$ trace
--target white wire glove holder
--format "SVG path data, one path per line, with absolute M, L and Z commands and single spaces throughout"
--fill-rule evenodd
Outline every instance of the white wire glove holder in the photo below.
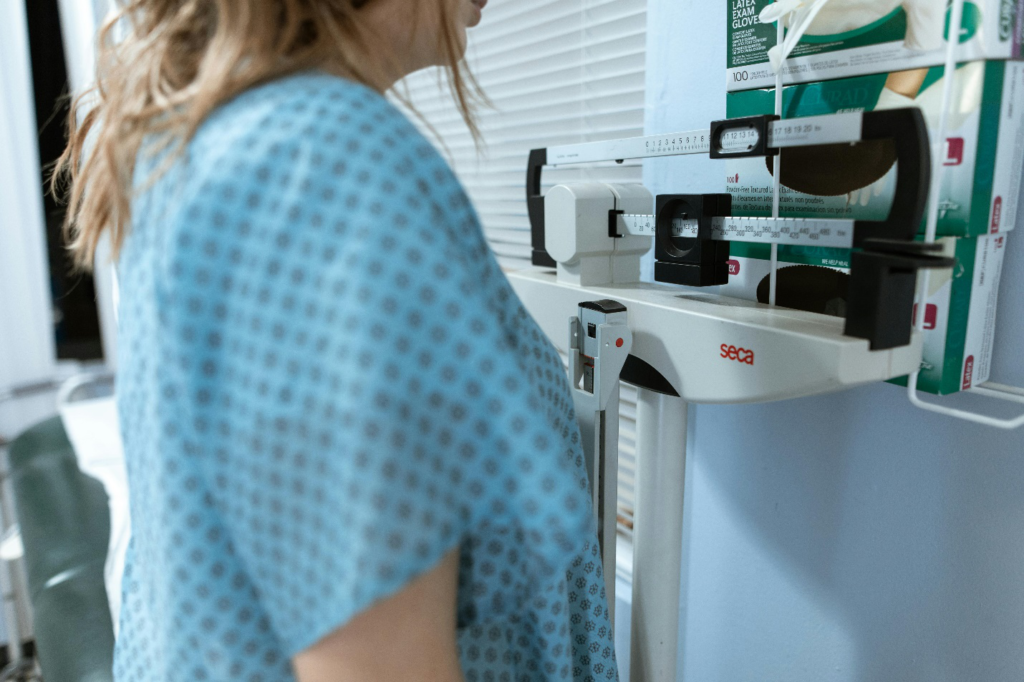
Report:
M 959 40 L 949 39 L 947 43 L 947 50 L 944 71 L 941 112 L 937 128 L 932 139 L 932 188 L 941 187 L 945 171 L 943 150 L 955 78 L 948 76 L 954 73 L 956 66 L 956 50 Z M 1004 419 L 965 410 L 953 408 L 922 400 L 917 390 L 919 371 L 910 375 L 908 383 L 908 395 L 912 404 L 923 409 L 984 425 L 1005 429 L 1013 429 L 1024 426 L 1024 413 L 1012 419 Z M 969 391 L 985 397 L 1024 404 L 1024 389 L 991 382 L 987 382 Z M 936 237 L 940 192 L 933 190 L 929 200 L 926 227 L 925 242 L 934 242 Z M 930 275 L 927 269 L 920 274 L 923 279 L 919 288 L 918 304 L 915 308 L 915 329 L 924 331 L 924 315 L 917 312 L 924 310 Z M 950 25 L 957 27 L 955 35 L 961 34 L 964 0 L 953 0 Z

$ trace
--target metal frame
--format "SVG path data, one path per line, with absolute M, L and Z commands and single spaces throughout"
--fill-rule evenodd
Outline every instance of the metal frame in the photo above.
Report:
M 1024 427 L 1024 413 L 1014 418 L 1004 419 L 966 410 L 954 408 L 923 400 L 918 390 L 919 370 L 909 376 L 907 391 L 910 402 L 918 408 L 987 426 L 1009 430 Z M 932 164 L 932 187 L 940 187 L 945 171 L 942 152 L 945 140 L 948 117 L 952 96 L 953 78 L 945 78 L 942 94 L 942 104 L 938 129 L 931 141 L 933 147 Z M 967 392 L 1006 402 L 1024 403 L 1024 389 L 988 381 Z M 936 190 L 931 196 L 928 207 L 925 239 L 926 243 L 935 242 L 939 207 L 939 194 Z M 915 307 L 915 329 L 924 331 L 924 311 L 930 275 L 929 270 L 924 270 L 918 292 L 918 303 Z M 959 41 L 949 39 L 943 74 L 952 74 L 956 67 L 956 49 Z M 957 27 L 958 36 L 962 27 L 964 0 L 952 0 L 951 16 L 949 25 Z M 951 28 L 950 35 L 954 34 Z
M 9 664 L 0 671 L 0 682 L 41 682 L 42 677 L 36 660 L 23 656 L 23 634 L 17 611 L 17 604 L 21 603 L 30 615 L 31 609 L 28 605 L 23 576 L 13 570 L 16 559 L 6 560 L 0 558 L 0 591 L 2 591 L 4 623 L 8 637 L 7 647 Z M 97 381 L 109 383 L 114 373 L 102 364 L 91 368 L 87 365 L 78 369 L 85 370 L 73 375 L 59 374 L 49 378 L 8 387 L 0 391 L 0 405 L 18 400 L 56 392 L 55 407 L 81 398 L 81 393 Z M 3 460 L 0 476 L 0 531 L 6 541 L 9 532 L 17 532 L 17 519 L 6 491 L 8 475 L 7 456 L 10 443 L 0 433 L 0 456 Z
M 686 397 L 671 396 L 642 387 L 638 388 L 637 431 L 637 487 L 633 537 L 633 576 L 631 656 L 630 679 L 634 682 L 674 682 L 677 674 L 677 659 L 687 427 Z M 547 148 L 545 164 L 554 165 L 707 152 L 715 140 L 703 131 Z M 581 287 L 569 295 L 622 296 L 630 311 L 630 322 L 635 325 L 637 352 L 642 355 L 649 337 L 683 339 L 679 336 L 659 334 L 645 319 L 647 302 L 641 298 L 640 289 L 617 289 L 615 284 L 598 287 Z M 1024 425 L 1024 414 L 1011 421 L 923 402 L 917 392 L 924 315 L 917 316 L 911 350 L 917 354 L 916 371 L 911 372 L 908 394 L 912 403 L 921 408 L 1000 428 L 1014 428 Z M 943 95 L 943 109 L 939 130 L 931 141 L 931 187 L 940 187 L 943 170 L 941 149 L 951 94 L 951 79 L 945 81 Z M 542 318 L 559 306 L 554 290 L 539 298 L 534 289 L 545 285 L 541 274 L 523 274 L 512 277 L 523 300 L 543 299 L 550 311 L 542 311 Z M 1024 404 L 1024 389 L 988 382 L 972 390 L 981 396 Z M 652 222 L 649 216 L 620 213 L 617 219 L 618 233 L 650 237 Z M 926 242 L 934 242 L 939 193 L 932 191 L 928 208 Z M 600 439 L 583 439 L 591 445 L 591 471 L 603 469 L 595 457 L 616 457 L 613 449 L 599 447 Z M 772 243 L 770 301 L 774 306 L 778 232 L 763 240 Z M 773 219 L 778 223 L 779 187 L 779 158 L 775 157 Z M 769 145 L 779 145 L 786 122 L 776 121 L 769 131 Z M 963 0 L 953 0 L 951 26 L 961 26 Z M 730 229 L 741 230 L 727 218 L 718 220 L 719 239 Z M 928 269 L 923 271 L 917 309 L 924 310 L 922 295 L 927 291 Z M 776 114 L 781 115 L 782 82 L 779 74 L 776 83 Z M 951 40 L 945 69 L 952 73 L 956 42 Z M 850 229 L 850 221 L 832 221 L 828 227 Z M 597 508 L 615 508 L 614 500 L 605 499 Z M 601 484 L 598 495 L 616 495 Z M 594 428 L 594 420 L 581 419 L 581 426 Z M 743 238 L 750 242 L 748 232 L 757 228 L 744 229 Z M 543 157 L 538 153 L 531 155 L 531 163 Z M 528 202 L 531 182 L 538 178 L 528 176 Z M 849 126 L 852 119 L 844 115 L 843 125 Z M 613 405 L 603 405 L 606 411 L 614 414 Z M 681 383 L 691 393 L 693 384 Z M 846 240 L 847 235 L 827 235 Z M 860 136 L 859 126 L 855 126 L 857 140 Z M 569 348 L 575 347 L 571 335 Z
M 28 607 L 24 579 L 13 570 L 15 562 L 22 558 L 0 560 L 0 586 L 2 590 L 4 623 L 8 637 L 7 648 L 9 664 L 0 671 L 0 682 L 41 682 L 42 678 L 37 662 L 33 659 L 25 657 L 23 651 L 23 637 L 17 606 L 20 602 L 30 615 L 32 610 Z M 0 434 L 0 455 L 3 459 L 0 477 L 0 529 L 6 542 L 10 533 L 19 533 L 16 517 L 6 490 L 9 475 L 7 458 L 10 442 Z M 0 394 L 0 405 L 20 399 L 32 397 L 58 391 L 65 377 L 54 377 L 6 388 Z

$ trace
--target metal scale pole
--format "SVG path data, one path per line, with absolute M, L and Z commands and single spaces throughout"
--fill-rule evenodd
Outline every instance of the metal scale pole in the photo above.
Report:
M 637 404 L 637 489 L 633 539 L 634 551 L 632 607 L 631 617 L 630 682 L 674 682 L 676 677 L 679 624 L 680 585 L 687 422 L 687 404 L 681 399 L 638 387 Z
M 637 420 L 637 498 L 634 513 L 634 556 L 632 596 L 631 682 L 674 682 L 676 676 L 687 419 L 686 404 L 682 399 L 638 387 Z M 633 343 L 627 320 L 627 310 L 621 303 L 607 299 L 580 303 L 578 315 L 569 319 L 570 379 L 597 519 L 606 590 L 611 619 L 614 624 L 617 522 L 617 485 L 619 376 Z
M 610 622 L 614 627 L 616 566 L 619 405 L 619 375 L 632 347 L 632 335 L 626 323 L 627 313 L 625 306 L 610 299 L 580 302 L 577 315 L 569 318 L 569 375 L 575 411 L 580 428 L 592 501 L 596 516 Z

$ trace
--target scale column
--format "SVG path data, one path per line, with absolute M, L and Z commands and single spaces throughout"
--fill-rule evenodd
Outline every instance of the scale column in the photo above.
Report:
M 632 345 L 632 335 L 627 324 L 627 308 L 616 301 L 605 299 L 580 302 L 578 315 L 569 319 L 569 375 L 575 409 L 581 432 L 583 448 L 597 526 L 610 622 L 614 625 L 617 529 L 617 508 L 619 409 L 619 377 Z
M 687 407 L 684 400 L 638 387 L 637 412 L 637 496 L 634 514 L 634 554 L 631 626 L 630 682 L 676 682 L 683 516 L 683 497 L 686 453 Z

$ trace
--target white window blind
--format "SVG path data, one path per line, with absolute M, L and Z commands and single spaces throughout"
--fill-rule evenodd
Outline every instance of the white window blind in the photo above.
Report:
M 485 144 L 478 151 L 436 69 L 413 74 L 399 86 L 430 126 L 420 126 L 447 156 L 478 211 L 487 238 L 503 269 L 512 270 L 530 266 L 530 229 L 525 200 L 525 179 L 528 154 L 532 148 L 643 135 L 646 27 L 646 0 L 490 0 L 483 12 L 483 22 L 469 32 L 467 62 L 494 107 L 479 109 L 479 124 Z M 620 439 L 620 528 L 631 533 L 635 468 L 635 389 L 622 387 Z M 641 165 L 626 163 L 571 169 L 546 169 L 543 175 L 543 190 L 560 183 L 590 181 L 625 183 L 641 183 Z M 441 137 L 438 141 L 429 127 Z

